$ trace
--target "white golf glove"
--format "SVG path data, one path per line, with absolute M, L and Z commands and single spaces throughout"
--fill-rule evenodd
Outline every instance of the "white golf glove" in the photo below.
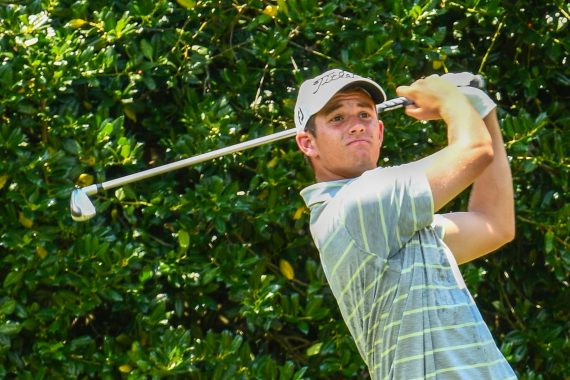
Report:
M 481 89 L 474 87 L 470 87 L 470 85 L 475 83 L 480 86 L 485 85 L 480 83 L 480 78 L 471 73 L 465 72 L 460 73 L 450 73 L 442 75 L 441 78 L 455 84 L 461 92 L 465 95 L 479 115 L 482 118 L 486 117 L 496 106 L 495 102 Z

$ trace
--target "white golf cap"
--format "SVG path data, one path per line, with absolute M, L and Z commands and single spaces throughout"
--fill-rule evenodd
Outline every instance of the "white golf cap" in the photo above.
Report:
M 333 69 L 303 82 L 299 90 L 294 112 L 294 116 L 297 133 L 303 132 L 310 117 L 319 112 L 330 100 L 337 92 L 348 87 L 358 87 L 366 90 L 377 105 L 387 99 L 384 91 L 380 85 L 370 79 L 362 77 L 344 70 L 337 69 Z

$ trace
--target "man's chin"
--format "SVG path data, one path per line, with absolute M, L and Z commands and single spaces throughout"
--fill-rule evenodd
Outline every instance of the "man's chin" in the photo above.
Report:
M 376 163 L 361 163 L 361 164 L 351 167 L 346 173 L 350 175 L 346 178 L 353 178 L 358 177 L 367 171 L 375 169 L 377 167 Z

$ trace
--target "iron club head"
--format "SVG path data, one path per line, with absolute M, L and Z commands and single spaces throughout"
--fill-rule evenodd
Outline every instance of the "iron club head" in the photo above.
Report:
M 96 215 L 96 211 L 94 206 L 86 193 L 83 189 L 77 188 L 72 191 L 70 202 L 70 206 L 71 216 L 74 221 L 85 221 L 90 219 Z

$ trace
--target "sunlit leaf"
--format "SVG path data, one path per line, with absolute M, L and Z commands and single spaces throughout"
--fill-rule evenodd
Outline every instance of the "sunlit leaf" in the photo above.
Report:
M 36 248 L 36 252 L 39 258 L 41 259 L 45 259 L 48 254 L 47 250 L 42 246 L 37 246 Z
M 319 354 L 322 346 L 323 346 L 323 344 L 322 342 L 318 342 L 309 347 L 306 351 L 307 356 L 314 356 Z
M 76 182 L 76 185 L 81 187 L 88 186 L 94 183 L 94 176 L 86 173 L 82 173 L 78 178 Z
M 295 275 L 294 270 L 290 263 L 286 260 L 285 259 L 281 259 L 279 263 L 279 267 L 281 272 L 283 276 L 289 280 L 295 279 Z
M 124 106 L 123 111 L 128 118 L 133 121 L 136 122 L 137 120 L 136 112 L 131 108 L 129 107 L 125 107 Z
M 2 189 L 5 185 L 7 181 L 9 178 L 9 176 L 5 174 L 0 176 L 0 189 Z
M 21 225 L 25 227 L 26 228 L 32 228 L 33 224 L 34 224 L 33 220 L 27 217 L 26 216 L 23 212 L 19 212 L 18 215 L 18 219 Z
M 263 13 L 264 14 L 271 17 L 275 17 L 277 15 L 279 8 L 279 6 L 272 5 L 268 5 L 264 8 Z
M 185 250 L 186 248 L 187 250 L 190 244 L 190 236 L 186 230 L 180 230 L 178 233 L 178 241 L 181 248 Z
M 297 209 L 293 216 L 293 220 L 299 220 L 306 211 L 306 207 L 302 206 L 298 208 Z
M 82 19 L 73 19 L 69 21 L 69 26 L 74 29 L 78 29 L 87 24 L 87 21 L 86 21 Z
M 177 3 L 181 5 L 183 7 L 187 9 L 191 9 L 195 7 L 196 3 L 194 0 L 177 0 Z

